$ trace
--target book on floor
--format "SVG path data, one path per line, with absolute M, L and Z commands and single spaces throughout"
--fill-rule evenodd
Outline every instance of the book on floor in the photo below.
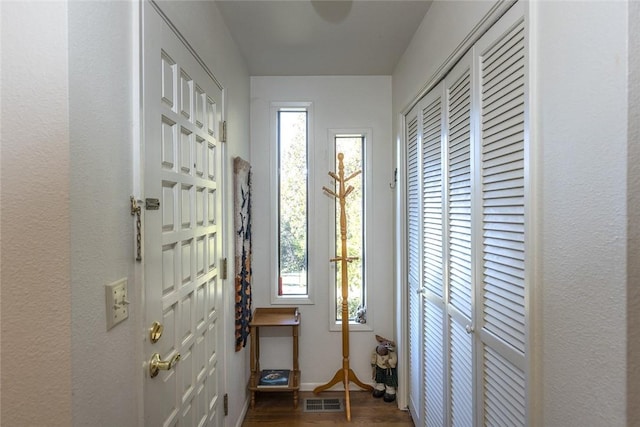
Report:
M 268 369 L 262 371 L 260 377 L 258 384 L 258 387 L 288 387 L 289 383 L 289 378 L 290 370 L 286 369 Z

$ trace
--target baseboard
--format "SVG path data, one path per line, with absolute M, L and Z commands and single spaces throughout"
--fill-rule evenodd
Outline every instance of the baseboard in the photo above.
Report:
M 241 427 L 243 423 L 249 408 L 250 402 L 250 395 L 251 394 L 247 393 L 242 409 L 236 421 L 235 427 Z

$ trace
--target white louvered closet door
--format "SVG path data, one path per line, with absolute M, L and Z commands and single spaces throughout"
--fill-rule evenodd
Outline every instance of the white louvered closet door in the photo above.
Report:
M 422 179 L 423 265 L 422 307 L 423 311 L 422 340 L 424 344 L 422 366 L 422 384 L 424 384 L 423 402 L 425 425 L 434 426 L 445 425 L 446 416 L 445 405 L 445 377 L 446 373 L 445 350 L 445 320 L 446 316 L 443 248 L 443 189 L 442 166 L 442 144 L 444 119 L 443 84 L 440 84 L 422 99 L 419 105 L 421 116 L 420 124 L 422 136 L 421 157 L 423 174 Z
M 421 174 L 419 149 L 420 139 L 418 124 L 417 106 L 407 116 L 405 137 L 407 142 L 406 161 L 406 173 L 407 187 L 406 202 L 408 215 L 407 220 L 407 266 L 408 276 L 407 281 L 408 293 L 409 355 L 409 369 L 412 374 L 410 378 L 409 389 L 409 408 L 417 426 L 423 418 L 423 409 L 421 405 L 423 392 L 422 385 L 422 350 L 423 346 L 421 332 L 422 317 L 421 278 L 421 235 L 420 216 L 421 206 L 420 196 L 421 192 L 420 178 Z
M 473 349 L 474 337 L 472 323 L 474 297 L 473 293 L 472 220 L 472 191 L 473 185 L 472 158 L 471 81 L 472 58 L 470 53 L 463 57 L 445 79 L 445 91 L 447 103 L 445 139 L 443 143 L 443 157 L 445 161 L 445 224 L 446 241 L 445 250 L 446 262 L 444 271 L 446 279 L 447 329 L 446 333 L 448 348 L 446 361 L 448 366 L 449 408 L 450 426 L 472 426 L 474 417 L 473 398 Z
M 478 323 L 480 327 L 480 360 L 482 385 L 478 387 L 481 398 L 483 411 L 479 416 L 481 424 L 491 426 L 514 426 L 527 425 L 527 362 L 529 358 L 527 344 L 529 318 L 527 320 L 528 286 L 530 271 L 526 268 L 528 255 L 526 249 L 529 238 L 526 231 L 529 190 L 527 180 L 527 150 L 525 103 L 527 90 L 526 79 L 526 34 L 524 21 L 520 8 L 513 8 L 476 43 L 476 65 L 479 72 L 478 96 L 480 112 L 480 166 L 478 173 L 481 190 L 478 195 L 481 211 L 478 235 L 481 241 L 478 246 L 482 253 L 478 272 L 481 283 L 478 289 Z
M 529 321 L 527 317 L 530 268 L 527 268 L 528 180 L 526 124 L 526 33 L 522 3 L 518 2 L 498 20 L 458 62 L 439 84 L 422 98 L 406 118 L 409 328 L 410 409 L 416 426 L 511 426 L 528 425 Z

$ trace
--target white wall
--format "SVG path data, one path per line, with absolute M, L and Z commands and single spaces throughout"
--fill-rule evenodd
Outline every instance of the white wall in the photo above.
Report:
M 627 85 L 627 4 L 623 2 L 572 2 L 550 1 L 531 3 L 534 21 L 531 31 L 532 41 L 537 50 L 537 60 L 532 67 L 535 109 L 531 131 L 536 149 L 540 154 L 538 177 L 540 192 L 538 242 L 540 249 L 538 290 L 542 295 L 541 319 L 542 347 L 538 349 L 542 362 L 543 426 L 586 425 L 625 425 L 626 325 L 626 251 Z M 474 7 L 458 2 L 434 2 L 393 76 L 394 103 L 393 108 L 394 119 L 451 53 L 451 48 L 471 30 L 490 6 L 488 1 Z M 431 32 L 446 28 L 441 34 Z M 437 47 L 443 41 L 447 48 Z
M 138 425 L 142 408 L 138 397 L 143 373 L 140 369 L 139 291 L 134 277 L 133 220 L 129 212 L 129 196 L 133 193 L 134 105 L 135 76 L 133 47 L 138 41 L 134 29 L 136 4 L 131 2 L 73 2 L 37 3 L 2 2 L 2 354 L 2 420 L 8 425 Z M 214 2 L 181 2 L 163 5 L 185 36 L 191 41 L 226 89 L 228 129 L 227 166 L 235 155 L 249 156 L 249 78 L 246 66 L 221 18 Z M 246 403 L 245 385 L 248 377 L 248 351 L 233 353 L 233 311 L 227 310 L 227 369 L 230 415 L 226 418 L 230 426 L 238 424 Z M 123 277 L 129 278 L 130 319 L 106 332 L 104 285 Z M 233 307 L 232 294 L 227 295 L 226 307 Z M 226 193 L 231 195 L 231 179 Z M 232 242 L 231 228 L 226 236 Z
M 396 125 L 398 112 L 407 106 L 422 89 L 459 45 L 463 43 L 470 32 L 481 20 L 496 2 L 487 0 L 481 1 L 466 1 L 434 1 L 396 67 L 393 74 L 393 100 L 394 126 Z M 396 128 L 393 135 L 397 134 Z
M 392 238 L 392 190 L 388 187 L 392 177 L 391 160 L 391 80 L 389 76 L 358 77 L 251 77 L 251 157 L 254 176 L 253 185 L 253 285 L 254 307 L 269 306 L 271 299 L 271 258 L 276 246 L 269 241 L 272 218 L 269 214 L 275 189 L 270 188 L 270 132 L 269 115 L 270 103 L 276 101 L 313 101 L 313 134 L 316 157 L 314 166 L 317 178 L 309 193 L 315 202 L 316 210 L 323 210 L 327 215 L 309 226 L 321 243 L 312 248 L 310 264 L 319 266 L 312 277 L 315 287 L 315 305 L 299 305 L 302 316 L 300 339 L 300 362 L 303 389 L 308 389 L 327 383 L 342 366 L 341 332 L 329 332 L 329 280 L 331 269 L 329 258 L 336 255 L 330 251 L 328 215 L 334 202 L 322 193 L 322 187 L 333 184 L 327 173 L 335 170 L 335 164 L 323 147 L 327 146 L 329 129 L 372 129 L 373 149 L 373 213 L 372 251 L 368 253 L 367 263 L 372 269 L 368 284 L 372 291 L 368 317 L 375 330 L 366 332 L 352 331 L 350 335 L 350 366 L 362 382 L 371 382 L 370 355 L 376 343 L 375 333 L 393 339 Z M 282 367 L 281 357 L 290 359 L 290 338 L 275 337 L 264 338 L 261 347 L 261 366 L 266 368 Z M 283 334 L 276 331 L 267 331 L 262 336 Z
M 636 405 L 640 400 L 640 330 L 636 327 L 640 321 L 640 264 L 636 261 L 640 259 L 640 106 L 640 2 L 631 1 L 629 5 L 629 103 L 629 121 L 627 188 L 628 240 L 627 264 L 628 269 L 627 302 L 627 343 L 628 347 L 627 356 L 627 419 L 631 425 L 631 420 L 640 420 L 640 405 Z
M 2 133 L 1 164 L 1 309 L 2 340 L 0 345 L 2 358 L 1 375 L 2 386 L 1 415 L 3 425 L 71 425 L 71 323 L 69 173 L 68 71 L 67 60 L 67 3 L 35 3 L 3 2 L 1 6 L 2 102 L 0 129 Z
M 133 194 L 132 159 L 133 87 L 132 78 L 132 48 L 134 41 L 132 30 L 132 5 L 127 2 L 69 2 L 69 78 L 70 168 L 71 184 L 69 193 L 71 213 L 72 361 L 73 421 L 74 425 L 98 425 L 107 421 L 119 425 L 135 425 L 137 418 L 137 382 L 140 372 L 135 361 L 138 332 L 136 320 L 139 316 L 134 281 L 133 224 L 129 206 L 129 196 Z M 103 285 L 127 277 L 131 302 L 128 320 L 107 332 Z
M 538 66 L 532 71 L 538 74 L 538 93 L 533 95 L 539 103 L 538 139 L 542 149 L 542 204 L 542 247 L 543 325 L 544 425 L 625 425 L 626 341 L 626 224 L 627 118 L 627 4 L 622 2 L 542 2 L 538 6 L 538 22 L 533 33 L 538 44 Z

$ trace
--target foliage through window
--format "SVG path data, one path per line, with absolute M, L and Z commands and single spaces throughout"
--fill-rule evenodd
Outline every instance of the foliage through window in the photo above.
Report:
M 307 279 L 308 263 L 308 227 L 307 223 L 308 211 L 308 114 L 306 109 L 296 108 L 280 108 L 277 116 L 278 130 L 278 190 L 278 258 L 278 296 L 284 296 L 299 297 L 308 295 Z
M 335 160 L 335 171 L 339 170 L 337 157 L 339 153 L 344 153 L 344 173 L 346 177 L 359 170 L 364 172 L 348 181 L 347 185 L 353 186 L 354 190 L 347 196 L 345 210 L 347 221 L 346 237 L 347 241 L 347 256 L 357 258 L 347 264 L 348 274 L 348 312 L 349 320 L 365 323 L 366 317 L 357 316 L 358 309 L 366 307 L 365 292 L 365 250 L 365 232 L 364 165 L 364 157 L 365 137 L 361 135 L 349 135 L 339 134 L 334 137 L 336 159 Z M 335 276 L 335 287 L 336 321 L 342 321 L 342 274 L 341 263 L 336 263 Z M 336 235 L 335 240 L 336 256 L 341 255 L 340 207 L 336 199 L 335 212 Z

